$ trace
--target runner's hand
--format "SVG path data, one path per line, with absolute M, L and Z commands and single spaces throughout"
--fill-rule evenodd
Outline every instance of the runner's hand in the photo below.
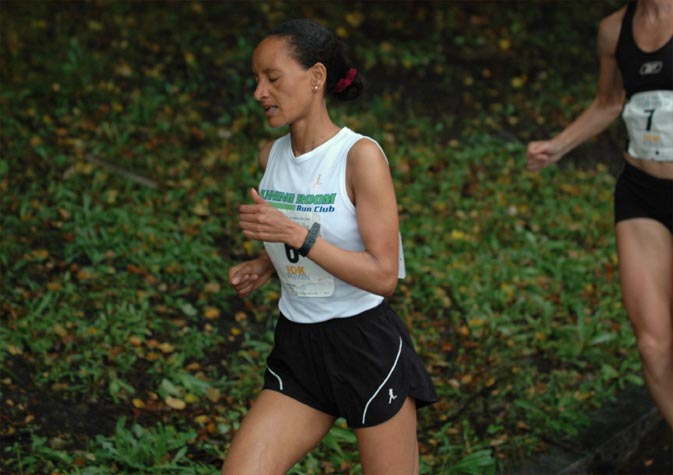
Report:
M 279 210 L 269 204 L 253 188 L 249 191 L 254 204 L 241 205 L 239 209 L 239 224 L 245 236 L 250 239 L 269 242 L 280 242 L 285 243 L 295 248 L 300 248 L 307 234 L 307 230 L 300 225 L 292 221 Z
M 563 155 L 558 149 L 552 140 L 547 141 L 536 141 L 528 143 L 527 152 L 527 167 L 529 171 L 537 171 L 559 161 Z
M 269 259 L 265 256 L 236 265 L 230 268 L 228 272 L 229 284 L 237 293 L 242 298 L 246 297 L 252 292 L 260 287 L 268 281 L 274 269 Z

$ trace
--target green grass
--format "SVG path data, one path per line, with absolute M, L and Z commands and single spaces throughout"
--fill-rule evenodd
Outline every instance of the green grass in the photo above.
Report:
M 420 412 L 421 473 L 496 473 L 584 430 L 589 412 L 611 400 L 627 385 L 642 385 L 635 342 L 619 296 L 611 204 L 614 164 L 602 158 L 575 160 L 536 175 L 524 171 L 525 141 L 557 131 L 590 101 L 596 64 L 592 47 L 597 21 L 619 3 L 608 1 L 579 6 L 554 4 L 542 7 L 512 3 L 493 16 L 493 4 L 315 4 L 300 2 L 179 3 L 167 8 L 150 4 L 5 3 L 0 18 L 0 107 L 0 123 L 0 473 L 217 473 L 227 446 L 261 384 L 265 357 L 270 349 L 279 287 L 275 281 L 244 302 L 236 297 L 226 283 L 227 267 L 255 254 L 260 245 L 244 241 L 236 223 L 236 209 L 261 176 L 254 159 L 260 142 L 284 132 L 269 130 L 253 99 L 249 57 L 262 30 L 298 12 L 324 20 L 340 30 L 367 80 L 367 95 L 358 103 L 331 107 L 336 121 L 376 138 L 387 152 L 397 189 L 408 277 L 400 282 L 392 303 L 409 325 L 418 350 L 435 380 L 441 402 Z M 324 442 L 293 469 L 292 473 L 360 473 L 354 436 L 339 420 Z M 579 159 L 598 149 L 589 144 L 574 155 Z

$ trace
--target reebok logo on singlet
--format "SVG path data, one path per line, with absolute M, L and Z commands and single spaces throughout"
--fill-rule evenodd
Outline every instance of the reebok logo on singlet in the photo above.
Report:
M 641 65 L 640 72 L 641 76 L 657 74 L 661 72 L 663 68 L 663 61 L 654 61 L 652 62 L 648 62 Z

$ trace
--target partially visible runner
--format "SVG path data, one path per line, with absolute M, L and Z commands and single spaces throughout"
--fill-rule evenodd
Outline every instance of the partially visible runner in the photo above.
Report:
M 263 39 L 254 51 L 252 69 L 258 83 L 254 94 L 272 127 L 290 126 L 288 134 L 261 148 L 258 161 L 265 172 L 258 189 L 250 192 L 253 204 L 240 206 L 240 226 L 247 238 L 264 242 L 265 251 L 257 258 L 229 268 L 229 283 L 243 298 L 264 284 L 275 270 L 281 281 L 280 314 L 275 332 L 274 348 L 268 357 L 263 390 L 243 421 L 230 446 L 222 470 L 223 474 L 284 474 L 322 440 L 338 417 L 343 417 L 356 434 L 364 474 L 413 474 L 419 471 L 416 409 L 437 401 L 434 385 L 414 347 L 404 323 L 384 300 L 392 295 L 404 270 L 396 197 L 385 153 L 376 142 L 345 127 L 339 128 L 328 115 L 326 96 L 342 100 L 354 99 L 362 93 L 362 79 L 345 55 L 343 45 L 331 31 L 310 20 L 294 20 L 278 26 Z
M 535 171 L 558 161 L 567 153 L 589 138 L 603 131 L 621 112 L 628 131 L 628 145 L 624 154 L 625 162 L 614 191 L 614 207 L 621 287 L 624 303 L 634 329 L 648 389 L 669 426 L 673 427 L 673 76 L 673 0 L 639 0 L 630 3 L 601 21 L 598 32 L 598 45 L 600 65 L 596 97 L 587 109 L 561 133 L 550 140 L 530 142 L 527 152 L 528 169 Z

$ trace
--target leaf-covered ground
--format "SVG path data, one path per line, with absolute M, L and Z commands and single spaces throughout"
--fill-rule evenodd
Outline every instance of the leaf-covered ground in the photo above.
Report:
M 344 39 L 367 81 L 367 92 L 360 102 L 331 107 L 336 121 L 378 139 L 387 152 L 397 186 L 408 275 L 391 301 L 408 323 L 418 349 L 434 379 L 442 401 L 419 414 L 423 473 L 493 473 L 511 468 L 521 459 L 559 444 L 570 445 L 588 421 L 586 415 L 629 385 L 642 383 L 633 336 L 620 301 L 610 198 L 619 161 L 619 126 L 575 152 L 565 165 L 534 175 L 524 171 L 526 141 L 557 132 L 588 103 L 594 91 L 596 22 L 621 2 L 595 2 L 169 2 L 2 2 L 0 11 L 0 223 L 0 473 L 216 473 L 232 435 L 260 387 L 265 356 L 270 348 L 279 288 L 275 282 L 244 302 L 226 286 L 227 267 L 254 254 L 260 246 L 244 240 L 236 224 L 236 209 L 260 178 L 255 158 L 259 144 L 286 131 L 269 130 L 252 96 L 254 80 L 249 71 L 251 51 L 263 32 L 284 19 L 305 16 L 325 22 Z M 294 473 L 360 473 L 353 434 L 339 421 L 323 443 L 294 469 Z

